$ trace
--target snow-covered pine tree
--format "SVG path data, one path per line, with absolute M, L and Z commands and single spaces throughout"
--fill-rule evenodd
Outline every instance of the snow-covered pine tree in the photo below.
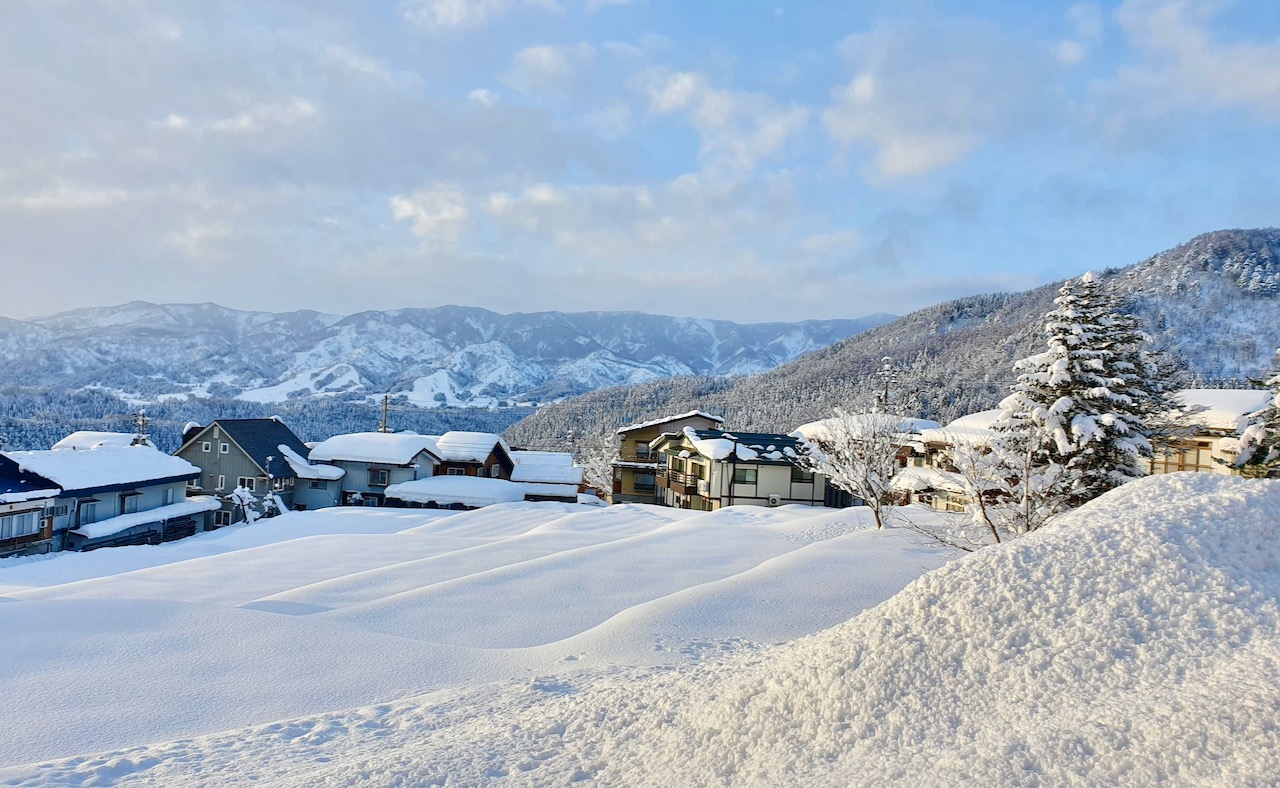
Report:
M 1145 473 L 1142 460 L 1152 454 L 1146 418 L 1166 403 L 1156 364 L 1144 346 L 1147 338 L 1138 330 L 1137 320 L 1120 312 L 1090 273 L 1063 286 L 1044 324 L 1048 350 L 1015 363 L 1019 377 L 1010 395 L 1001 404 L 1002 414 L 997 428 L 1007 432 L 1021 432 L 1031 437 L 1029 451 L 1036 467 L 1061 466 L 1067 505 L 1076 506 Z
M 1242 434 L 1241 449 L 1235 464 L 1247 477 L 1280 477 L 1280 349 L 1277 356 L 1276 374 L 1266 382 L 1274 394 L 1271 403 L 1265 408 L 1251 415 L 1251 422 Z

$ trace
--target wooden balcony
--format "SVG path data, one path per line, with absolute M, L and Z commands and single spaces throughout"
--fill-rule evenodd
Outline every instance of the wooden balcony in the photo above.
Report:
M 694 495 L 698 493 L 698 478 L 690 474 L 666 468 L 660 466 L 657 470 L 658 484 L 671 490 L 686 495 Z

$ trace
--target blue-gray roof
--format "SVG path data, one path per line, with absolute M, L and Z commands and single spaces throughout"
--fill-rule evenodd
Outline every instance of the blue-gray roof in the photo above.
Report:
M 214 422 L 245 451 L 257 465 L 275 478 L 290 478 L 296 476 L 293 470 L 278 447 L 283 444 L 304 458 L 308 458 L 310 450 L 282 421 L 274 418 L 258 419 L 219 419 Z M 272 460 L 268 468 L 268 456 Z

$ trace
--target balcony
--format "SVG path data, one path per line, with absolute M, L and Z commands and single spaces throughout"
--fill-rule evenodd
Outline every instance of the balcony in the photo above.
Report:
M 658 484 L 676 492 L 687 495 L 693 495 L 698 494 L 699 479 L 693 475 L 667 468 L 659 467 L 657 471 Z

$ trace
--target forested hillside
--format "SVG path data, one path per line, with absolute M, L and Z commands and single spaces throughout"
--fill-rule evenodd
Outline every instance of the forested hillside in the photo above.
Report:
M 869 401 L 882 384 L 876 373 L 887 356 L 898 372 L 890 394 L 894 411 L 944 421 L 996 405 L 1014 378 L 1012 362 L 1041 348 L 1040 322 L 1062 283 L 1056 283 L 1022 293 L 973 296 L 933 306 L 810 354 L 769 372 L 732 379 L 690 377 L 602 390 L 544 408 L 507 431 L 513 442 L 544 442 L 572 431 L 576 436 L 664 414 L 697 408 L 717 412 L 735 429 L 785 431 L 807 421 L 828 416 L 834 407 Z M 1214 231 L 1125 269 L 1094 270 L 1112 292 L 1123 297 L 1155 342 L 1184 374 L 1181 384 L 1246 387 L 1269 367 L 1280 339 L 1280 229 Z

